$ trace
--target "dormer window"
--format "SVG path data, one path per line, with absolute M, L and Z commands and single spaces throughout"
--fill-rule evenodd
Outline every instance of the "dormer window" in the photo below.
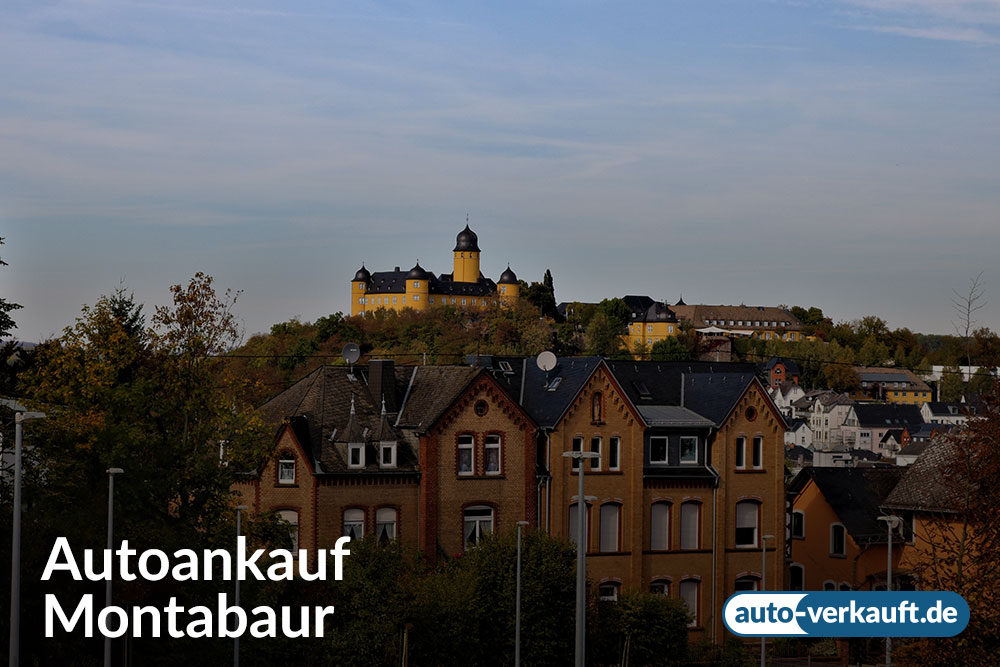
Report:
M 348 446 L 348 468 L 361 468 L 365 466 L 365 445 L 362 443 L 350 443 Z
M 680 462 L 683 464 L 696 464 L 698 460 L 697 452 L 698 438 L 690 436 L 682 436 L 680 439 Z
M 295 484 L 295 462 L 294 455 L 289 451 L 285 451 L 281 453 L 278 463 L 277 478 L 277 484 L 287 485 L 291 485 Z
M 379 449 L 380 453 L 379 458 L 379 464 L 381 468 L 395 468 L 396 464 L 397 444 L 394 442 L 382 442 Z

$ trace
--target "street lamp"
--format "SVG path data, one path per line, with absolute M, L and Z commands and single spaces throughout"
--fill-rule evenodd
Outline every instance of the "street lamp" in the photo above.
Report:
M 761 542 L 762 548 L 761 592 L 766 590 L 766 548 L 767 540 L 771 540 L 774 539 L 774 535 L 762 535 Z M 766 655 L 765 642 L 766 638 L 762 636 L 761 638 L 760 659 L 760 666 L 765 667 Z
M 882 515 L 877 517 L 877 521 L 885 521 L 887 525 L 888 544 L 887 563 L 887 591 L 892 592 L 892 543 L 893 531 L 897 529 L 901 525 L 902 521 L 900 517 L 893 515 Z M 891 637 L 886 637 L 886 658 L 885 663 L 887 667 L 891 667 Z
M 22 501 L 21 497 L 22 475 L 22 425 L 25 420 L 45 418 L 45 414 L 40 412 L 17 411 L 15 415 L 14 489 L 13 502 L 12 556 L 11 567 L 11 593 L 9 659 L 9 666 L 16 667 L 19 663 L 20 589 L 20 549 Z
M 241 512 L 250 508 L 245 505 L 240 505 L 236 507 L 236 525 L 237 547 L 238 549 L 238 539 L 241 534 Z M 239 667 L 240 650 L 239 647 L 239 634 L 237 633 L 234 638 L 234 657 L 233 661 L 234 667 Z M 237 575 L 235 578 L 235 586 L 234 607 L 240 607 L 240 579 Z
M 515 667 L 520 667 L 520 635 L 521 625 L 520 621 L 521 601 L 521 554 L 521 535 L 522 527 L 530 525 L 527 521 L 517 521 L 517 554 L 516 577 L 516 587 L 515 652 Z
M 106 471 L 109 479 L 108 508 L 107 549 L 113 551 L 113 522 L 114 500 L 114 479 L 115 475 L 124 473 L 123 469 L 119 468 L 111 468 Z M 104 642 L 104 663 L 105 667 L 110 667 L 111 663 L 111 647 L 112 641 L 110 636 L 106 636 Z M 112 577 L 109 573 L 106 583 L 106 592 L 105 609 L 110 608 L 112 601 Z
M 561 456 L 575 460 L 578 473 L 578 484 L 577 507 L 578 511 L 577 552 L 576 615 L 575 650 L 575 667 L 584 667 L 585 661 L 585 628 L 586 580 L 586 564 L 585 557 L 587 540 L 586 529 L 586 499 L 584 495 L 584 471 L 586 459 L 595 459 L 600 457 L 599 452 L 574 451 L 565 451 Z

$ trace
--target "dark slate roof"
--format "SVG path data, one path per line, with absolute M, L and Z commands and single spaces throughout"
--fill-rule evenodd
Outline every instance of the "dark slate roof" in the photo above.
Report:
M 517 392 L 518 401 L 522 407 L 541 428 L 553 428 L 602 360 L 600 357 L 570 357 L 559 359 L 555 368 L 547 373 L 538 368 L 534 361 L 530 359 L 523 365 L 523 381 L 521 390 Z
M 405 293 L 406 272 L 400 271 L 398 268 L 393 271 L 372 273 L 368 289 L 368 293 L 396 293 L 401 294 Z
M 424 280 L 428 278 L 428 274 L 420 265 L 418 261 L 417 263 L 407 274 L 406 278 L 412 280 Z
M 673 311 L 663 302 L 658 302 L 647 296 L 627 295 L 621 299 L 628 307 L 630 311 L 629 321 L 640 322 L 677 322 L 677 318 Z
M 382 426 L 381 404 L 377 405 L 368 387 L 366 366 L 354 366 L 352 379 L 348 367 L 323 365 L 260 407 L 259 411 L 264 420 L 276 427 L 288 419 L 301 444 L 318 464 L 317 474 L 347 471 L 345 454 L 334 445 L 361 436 L 367 442 L 376 442 L 375 437 L 394 438 L 400 443 L 397 452 L 397 468 L 379 470 L 374 455 L 367 458 L 370 464 L 363 472 L 396 473 L 416 470 L 417 460 L 415 445 L 400 431 L 385 432 Z M 395 392 L 398 404 L 404 395 L 412 369 L 400 368 L 395 370 Z M 352 423 L 352 402 L 355 412 Z
M 799 368 L 795 362 L 789 359 L 780 357 L 773 357 L 768 360 L 760 364 L 761 370 L 767 371 L 771 371 L 775 365 L 779 363 L 783 364 L 788 375 L 796 375 L 800 374 Z
M 719 425 L 754 378 L 756 374 L 755 364 L 736 364 L 701 362 L 648 362 L 607 360 L 607 365 L 630 400 L 638 408 L 651 405 L 682 406 Z M 683 400 L 681 386 L 682 376 L 684 381 Z
M 883 503 L 886 508 L 946 512 L 955 511 L 959 507 L 962 494 L 961 484 L 957 482 L 949 483 L 946 474 L 950 461 L 955 454 L 958 444 L 947 438 L 940 438 L 932 441 L 920 457 L 910 466 L 906 468 L 902 480 L 888 496 Z
M 861 544 L 871 542 L 886 541 L 886 526 L 876 519 L 882 514 L 881 506 L 902 478 L 905 469 L 892 466 L 884 468 L 879 467 L 857 468 L 819 467 L 804 468 L 797 477 L 813 480 L 826 500 L 855 541 Z M 792 482 L 794 487 L 804 488 L 804 484 Z
M 468 225 L 456 236 L 456 245 L 453 251 L 469 251 L 480 252 L 480 249 L 478 245 L 478 236 L 471 230 Z
M 499 279 L 498 284 L 517 284 L 518 280 L 516 275 L 511 269 L 509 265 L 508 265 L 506 270 L 501 274 Z
M 430 427 L 483 369 L 463 366 L 419 366 L 412 370 L 411 381 L 408 387 L 404 406 L 396 422 L 396 426 L 400 428 L 412 429 L 419 433 Z
M 932 401 L 925 403 L 933 416 L 948 417 L 966 414 L 965 406 L 961 403 L 953 403 L 945 402 Z
M 638 410 L 646 424 L 650 426 L 683 427 L 709 427 L 715 425 L 712 421 L 698 414 L 687 408 L 676 406 L 647 405 L 639 407 Z
M 476 283 L 455 282 L 451 280 L 451 274 L 443 274 L 439 277 L 432 272 L 427 271 L 418 265 L 408 272 L 397 270 L 386 272 L 375 272 L 371 274 L 368 292 L 375 294 L 406 294 L 406 280 L 415 278 L 428 280 L 428 293 L 432 295 L 446 295 L 458 297 L 465 296 L 491 296 L 497 293 L 496 284 L 493 280 L 483 277 L 481 273 L 479 279 Z M 414 275 L 415 270 L 418 274 Z
M 368 271 L 363 264 L 362 267 L 357 271 L 353 280 L 354 282 L 358 281 L 362 281 L 367 283 L 371 279 L 371 275 L 369 271 Z
M 795 418 L 787 421 L 787 430 L 791 432 L 796 430 L 802 426 L 808 426 L 807 420 L 803 418 Z
M 800 445 L 796 445 L 787 449 L 786 448 L 785 457 L 792 460 L 797 461 L 802 458 L 803 462 L 812 462 L 813 458 L 813 451 Z
M 430 274 L 429 293 L 434 294 L 454 296 L 495 296 L 497 292 L 496 283 L 491 279 L 486 278 L 480 273 L 478 281 L 474 283 L 458 282 L 453 282 L 451 274 L 443 274 L 437 278 Z
M 921 456 L 931 444 L 928 442 L 911 442 L 902 449 L 898 454 L 905 456 Z
M 920 407 L 916 405 L 905 405 L 889 403 L 857 403 L 854 408 L 859 426 L 871 428 L 886 427 L 898 427 L 923 424 L 923 419 L 920 412 Z

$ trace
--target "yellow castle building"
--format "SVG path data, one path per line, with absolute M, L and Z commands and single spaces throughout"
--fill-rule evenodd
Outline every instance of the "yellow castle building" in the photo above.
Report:
M 422 268 L 418 262 L 410 271 L 401 271 L 398 265 L 393 271 L 369 272 L 364 265 L 356 273 L 351 282 L 351 315 L 373 313 L 380 309 L 401 310 L 407 308 L 422 311 L 434 306 L 452 305 L 457 307 L 478 308 L 504 303 L 515 303 L 519 297 L 519 281 L 509 265 L 496 282 L 483 276 L 480 270 L 480 250 L 477 236 L 467 225 L 457 236 L 453 256 L 453 273 L 437 275 Z

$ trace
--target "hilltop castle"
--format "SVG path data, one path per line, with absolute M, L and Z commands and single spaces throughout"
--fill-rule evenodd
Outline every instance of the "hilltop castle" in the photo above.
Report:
M 392 271 L 370 273 L 364 265 L 357 271 L 351 283 L 351 315 L 373 313 L 380 309 L 401 310 L 407 308 L 422 311 L 436 305 L 450 305 L 458 307 L 485 307 L 502 302 L 515 303 L 519 296 L 519 281 L 509 265 L 496 282 L 483 276 L 480 270 L 480 250 L 477 236 L 467 225 L 457 236 L 453 256 L 453 273 L 437 275 L 422 268 L 418 262 L 410 271 L 401 271 L 398 266 Z

